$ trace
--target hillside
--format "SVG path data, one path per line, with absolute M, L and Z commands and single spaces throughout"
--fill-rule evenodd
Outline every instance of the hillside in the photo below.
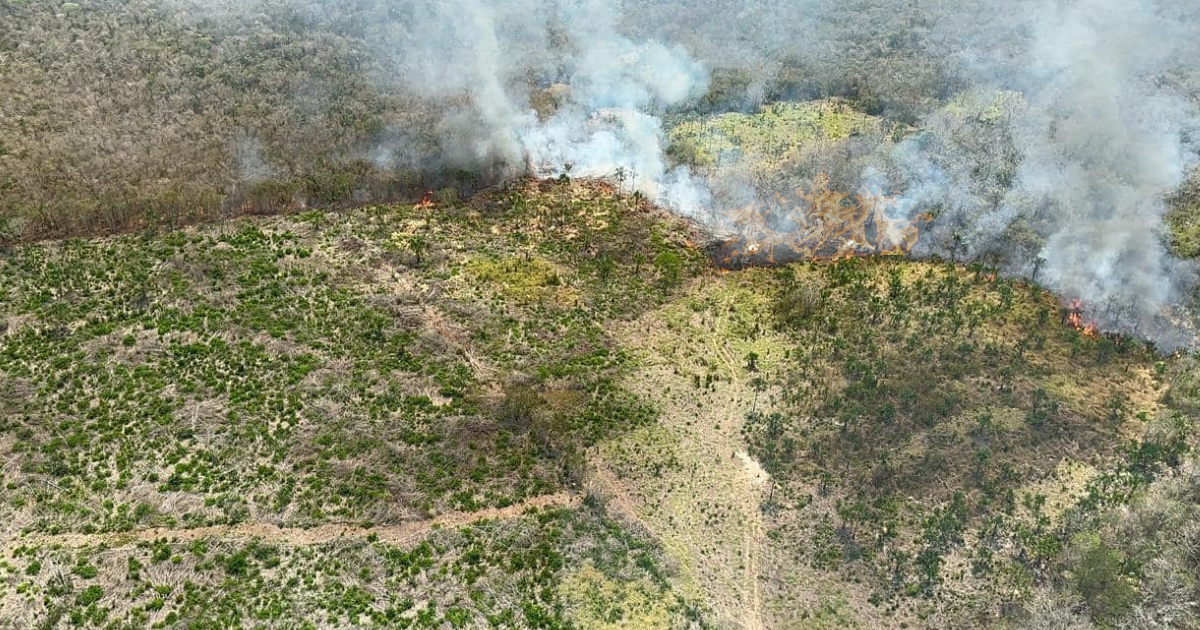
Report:
M 1111 597 L 1060 576 L 1104 555 L 1109 509 L 1138 499 L 1186 458 L 1196 397 L 1192 365 L 1119 337 L 1092 336 L 1065 324 L 1058 300 L 1033 285 L 995 278 L 983 269 L 888 258 L 722 272 L 707 265 L 688 224 L 598 181 L 523 181 L 464 200 L 238 220 L 152 234 L 22 245 L 0 254 L 0 288 L 4 549 L 0 619 L 10 627 L 315 627 L 825 628 L 942 627 L 1016 623 L 1057 583 L 1062 596 Z M 1126 562 L 1119 605 L 1091 615 L 1098 623 L 1119 619 L 1157 591 L 1146 568 Z
M 0 630 L 910 630 L 1200 630 L 1200 358 L 1200 4 L 1193 0 L 1005 0 L 817 0 L 1 0 L 0 25 Z
M 625 532 L 571 492 L 583 470 L 581 450 L 612 433 L 653 421 L 653 409 L 617 384 L 628 362 L 603 323 L 651 306 L 696 269 L 698 257 L 683 246 L 685 225 L 596 184 L 520 184 L 455 207 L 369 207 L 346 214 L 237 222 L 169 233 L 27 246 L 3 255 L 2 346 L 6 561 L 3 618 L 16 626 L 113 622 L 228 627 L 262 618 L 290 627 L 301 618 L 323 627 L 367 619 L 394 624 L 514 618 L 531 627 L 558 627 L 572 614 L 585 615 L 592 585 L 611 584 L 612 607 L 630 597 L 677 621 L 692 606 L 672 597 L 651 540 Z M 330 527 L 362 530 L 350 539 L 317 533 Z M 550 510 L 520 519 L 526 505 Z
M 465 194 L 496 181 L 491 163 L 462 155 L 478 139 L 456 131 L 465 121 L 445 116 L 458 112 L 469 86 L 456 91 L 452 86 L 471 77 L 467 62 L 437 76 L 438 86 L 406 76 L 403 66 L 411 47 L 453 38 L 454 33 L 426 33 L 416 17 L 445 4 L 357 2 L 208 2 L 147 0 L 79 2 L 12 0 L 0 8 L 0 160 L 0 242 L 106 233 L 305 208 L 344 207 L 418 196 L 427 189 L 452 187 Z M 823 11 L 819 22 L 838 33 L 836 48 L 823 44 L 816 60 L 790 49 L 769 78 L 711 50 L 712 74 L 699 99 L 702 111 L 718 113 L 755 106 L 764 96 L 771 99 L 843 97 L 876 113 L 893 113 L 909 122 L 949 80 L 944 62 L 929 64 L 914 56 L 927 37 L 895 39 L 895 58 L 876 57 L 880 36 L 911 27 L 916 8 L 893 11 L 856 2 L 853 9 L 873 21 L 865 30 L 840 23 L 835 11 Z M 573 44 L 560 33 L 545 43 L 526 37 L 507 59 L 519 65 L 501 79 L 522 104 L 543 116 L 554 109 L 556 78 L 572 73 Z M 670 14 L 670 32 L 697 52 L 718 44 L 703 20 L 730 13 L 731 6 L 695 7 L 688 3 L 630 2 L 622 7 L 635 23 L 656 24 Z M 811 38 L 787 32 L 785 50 Z M 758 25 L 756 15 L 739 15 L 738 28 Z M 867 85 L 869 75 L 886 75 L 879 86 Z M 454 53 L 452 48 L 435 56 L 441 62 Z
M 372 55 L 365 34 L 348 23 L 332 24 L 281 5 L 261 6 L 245 16 L 226 19 L 226 5 L 197 6 L 149 1 L 66 3 L 31 0 L 0 4 L 0 76 L 7 88 L 0 96 L 0 240 L 117 232 L 149 225 L 170 225 L 306 207 L 336 207 L 407 196 L 444 181 L 469 189 L 470 183 L 416 164 L 439 159 L 435 140 L 410 131 L 432 128 L 437 119 L 426 103 L 374 81 L 387 62 Z M 376 150 L 385 139 L 402 137 L 412 154 L 391 159 Z

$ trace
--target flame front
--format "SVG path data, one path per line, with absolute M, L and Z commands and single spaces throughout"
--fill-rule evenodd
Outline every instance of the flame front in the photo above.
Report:
M 1085 322 L 1083 315 L 1084 305 L 1080 299 L 1073 299 L 1070 304 L 1066 322 L 1072 327 L 1079 331 L 1085 336 L 1091 338 L 1095 338 L 1099 336 L 1099 330 L 1096 322 L 1089 320 Z
M 907 255 L 920 237 L 916 223 L 931 221 L 931 214 L 917 215 L 914 220 L 892 218 L 887 215 L 887 208 L 897 206 L 897 197 L 879 194 L 865 187 L 852 197 L 831 189 L 829 176 L 822 171 L 815 179 L 809 192 L 797 188 L 796 195 L 802 202 L 789 209 L 780 208 L 780 216 L 795 223 L 797 228 L 789 232 L 777 232 L 770 227 L 763 204 L 758 203 L 734 210 L 730 217 L 737 228 L 736 245 L 723 260 L 728 266 L 740 261 L 746 256 L 754 256 L 765 252 L 768 262 L 775 263 L 776 248 L 784 247 L 802 258 L 814 260 L 833 260 L 877 254 L 886 255 Z M 875 234 L 874 244 L 867 236 L 869 223 L 873 223 Z M 782 207 L 787 202 L 780 194 L 776 198 Z

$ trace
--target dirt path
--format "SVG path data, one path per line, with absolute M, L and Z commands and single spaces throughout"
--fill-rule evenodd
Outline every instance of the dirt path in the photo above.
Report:
M 582 498 L 576 493 L 564 492 L 535 497 L 504 508 L 490 508 L 478 511 L 449 513 L 426 520 L 366 528 L 348 525 L 330 524 L 307 529 L 299 528 L 282 528 L 274 524 L 252 523 L 184 529 L 154 528 L 126 532 L 91 534 L 33 534 L 11 538 L 0 545 L 0 557 L 9 557 L 16 548 L 23 546 L 39 546 L 58 545 L 74 548 L 91 547 L 104 544 L 110 547 L 119 547 L 162 539 L 179 542 L 210 538 L 259 538 L 278 544 L 298 546 L 327 544 L 341 539 L 374 537 L 383 542 L 401 545 L 415 543 L 436 527 L 459 527 L 480 521 L 516 518 L 535 508 L 558 507 L 578 507 Z
M 657 538 L 679 566 L 683 591 L 708 603 L 720 625 L 748 630 L 763 630 L 764 604 L 760 581 L 766 539 L 761 504 L 770 477 L 748 453 L 740 432 L 755 396 L 745 356 L 754 351 L 762 368 L 770 364 L 781 345 L 761 337 L 749 338 L 742 332 L 749 314 L 735 314 L 741 294 L 709 292 L 715 306 L 702 313 L 680 304 L 652 313 L 616 331 L 624 346 L 638 354 L 640 369 L 626 382 L 630 390 L 654 402 L 661 412 L 657 425 L 640 429 L 595 449 L 589 461 L 590 484 L 597 495 L 606 497 L 609 513 L 640 525 Z M 695 384 L 707 373 L 717 378 L 711 387 Z
M 607 501 L 606 508 L 610 516 L 615 516 L 629 523 L 635 524 L 657 538 L 661 538 L 650 525 L 641 518 L 630 499 L 630 494 L 613 472 L 603 460 L 597 457 L 589 461 L 589 489 L 598 496 L 604 497 Z
M 758 501 L 754 500 L 743 508 L 749 516 L 743 538 L 743 558 L 744 566 L 743 585 L 746 595 L 746 602 L 743 609 L 743 627 L 747 630 L 764 630 L 761 617 L 762 605 L 759 578 L 759 557 L 762 543 L 763 531 L 761 519 L 757 513 L 759 509 Z

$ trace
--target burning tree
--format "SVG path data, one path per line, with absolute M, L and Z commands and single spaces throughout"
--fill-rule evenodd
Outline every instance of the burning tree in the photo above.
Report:
M 1064 315 L 1064 323 L 1069 325 L 1078 330 L 1088 337 L 1095 338 L 1099 335 L 1097 323 L 1091 320 L 1085 321 L 1084 316 L 1084 307 L 1083 302 L 1079 299 L 1072 299 Z

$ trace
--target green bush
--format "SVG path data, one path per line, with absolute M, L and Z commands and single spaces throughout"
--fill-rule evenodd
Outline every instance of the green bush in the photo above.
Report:
M 77 596 L 76 601 L 80 606 L 88 606 L 98 601 L 104 596 L 104 592 L 103 588 L 97 585 L 91 585 L 84 590 Z
M 1113 623 L 1130 610 L 1138 600 L 1138 592 L 1128 574 L 1125 559 L 1120 551 L 1110 546 L 1093 534 L 1078 535 L 1073 541 L 1068 564 L 1072 585 L 1084 600 L 1094 620 L 1104 624 Z

